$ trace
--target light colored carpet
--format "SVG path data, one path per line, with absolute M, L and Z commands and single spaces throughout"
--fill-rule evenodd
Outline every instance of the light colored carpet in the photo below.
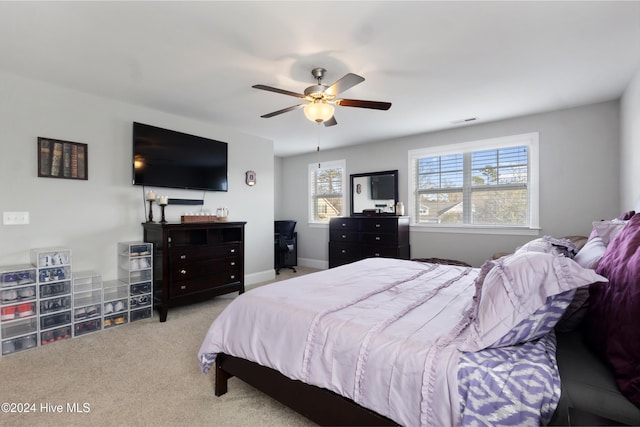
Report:
M 68 426 L 201 426 L 297 426 L 314 425 L 310 421 L 235 378 L 229 380 L 229 392 L 220 398 L 213 395 L 214 373 L 201 374 L 197 357 L 197 353 L 208 328 L 213 320 L 238 293 L 234 293 L 194 305 L 170 309 L 166 323 L 160 323 L 156 312 L 152 318 L 6 356 L 0 358 L 0 403 L 15 403 L 14 408 L 30 412 L 24 413 L 5 413 L 5 404 L 0 415 L 0 425 L 7 426 L 63 425 Z M 284 269 L 276 280 L 280 280 L 314 271 L 300 266 L 297 274 Z

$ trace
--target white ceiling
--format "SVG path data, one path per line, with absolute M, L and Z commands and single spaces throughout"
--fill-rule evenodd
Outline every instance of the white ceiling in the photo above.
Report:
M 314 151 L 318 143 L 325 149 L 462 126 L 453 122 L 477 116 L 477 123 L 615 99 L 619 98 L 640 64 L 640 2 L 576 2 L 430 2 L 426 1 L 338 2 L 212 1 L 190 2 L 1 2 L 0 7 L 0 70 L 216 124 L 274 140 L 275 154 L 285 156 Z M 309 71 L 316 66 L 328 69 L 324 83 L 331 84 L 349 71 L 363 76 L 367 80 L 343 93 L 346 98 L 392 102 L 389 112 L 337 106 L 335 116 L 339 125 L 327 128 L 308 121 L 300 109 L 265 120 L 260 115 L 298 104 L 297 98 L 250 88 L 259 83 L 299 93 L 315 82 Z

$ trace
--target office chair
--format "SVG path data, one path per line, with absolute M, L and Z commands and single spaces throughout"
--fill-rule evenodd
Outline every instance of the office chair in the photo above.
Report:
M 275 245 L 275 256 L 276 260 L 275 264 L 276 274 L 279 274 L 281 268 L 289 268 L 296 272 L 294 265 L 296 265 L 295 257 L 289 256 L 296 251 L 296 243 L 294 233 L 296 221 L 288 220 L 274 221 L 274 232 L 276 236 Z

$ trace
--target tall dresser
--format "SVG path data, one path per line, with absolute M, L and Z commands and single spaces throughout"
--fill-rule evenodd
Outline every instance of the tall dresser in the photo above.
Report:
M 143 223 L 145 242 L 153 243 L 154 253 L 153 261 L 154 295 L 154 306 L 159 310 L 161 323 L 166 320 L 169 307 L 201 301 L 211 297 L 236 291 L 244 293 L 244 227 L 247 222 L 212 222 L 208 223 L 163 224 L 155 223 Z
M 330 219 L 329 262 L 329 268 L 349 263 L 366 258 L 375 257 L 383 257 L 405 259 L 410 259 L 409 228 L 410 217 L 406 216 L 357 216 L 352 217 L 338 217 Z

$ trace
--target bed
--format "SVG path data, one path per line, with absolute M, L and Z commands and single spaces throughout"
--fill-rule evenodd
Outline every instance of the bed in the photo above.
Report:
M 551 422 L 561 397 L 561 385 L 556 358 L 556 338 L 554 327 L 574 300 L 577 291 L 595 283 L 607 283 L 607 278 L 573 261 L 575 247 L 571 241 L 545 236 L 519 248 L 514 254 L 486 262 L 481 268 L 417 261 L 374 258 L 257 288 L 236 298 L 212 324 L 198 353 L 202 371 L 216 370 L 215 394 L 224 394 L 228 377 L 236 376 L 322 425 L 537 425 Z

